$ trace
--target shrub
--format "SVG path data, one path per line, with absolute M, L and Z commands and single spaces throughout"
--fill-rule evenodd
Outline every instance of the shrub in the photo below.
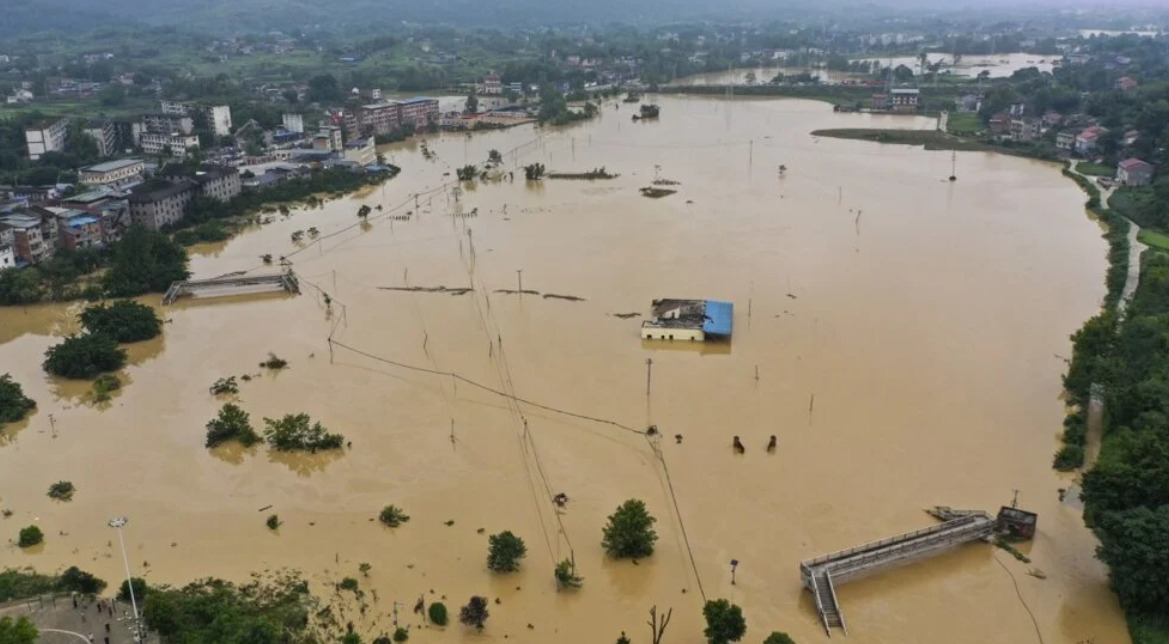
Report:
M 211 448 L 231 440 L 236 440 L 246 447 L 253 445 L 261 440 L 250 424 L 249 415 L 237 405 L 228 402 L 221 409 L 217 417 L 208 422 L 206 426 L 206 447 Z
M 0 424 L 21 421 L 29 411 L 35 409 L 37 403 L 23 395 L 22 387 L 11 378 L 10 374 L 4 374 L 0 379 Z
M 431 622 L 439 626 L 445 626 L 448 622 L 448 613 L 444 604 L 440 602 L 434 602 L 428 608 L 428 616 Z
M 46 371 L 54 375 L 72 379 L 90 379 L 104 372 L 114 371 L 124 366 L 127 357 L 125 351 L 118 347 L 114 339 L 98 334 L 73 335 L 46 351 L 43 366 Z
M 372 568 L 371 564 L 365 562 L 359 563 L 359 570 L 363 577 L 368 577 L 369 572 Z
M 141 578 L 133 577 L 132 582 L 133 596 L 135 601 L 140 603 L 144 602 L 148 592 L 148 588 L 145 580 Z M 127 581 L 123 580 L 119 588 L 117 599 L 124 601 L 131 601 L 130 589 L 131 587 Z
M 18 541 L 19 548 L 25 548 L 37 545 L 43 542 L 44 536 L 41 530 L 35 524 L 19 530 Z
M 94 381 L 92 387 L 92 393 L 93 401 L 97 403 L 108 402 L 111 398 L 111 392 L 121 389 L 122 385 L 121 381 L 114 374 L 100 374 Z
M 487 598 L 480 596 L 472 596 L 467 604 L 461 608 L 459 618 L 461 623 L 467 626 L 473 626 L 478 630 L 482 630 L 489 615 Z
M 382 509 L 379 515 L 379 520 L 388 527 L 398 527 L 403 523 L 408 522 L 410 518 L 403 510 L 391 504 Z
M 488 568 L 495 572 L 512 572 L 518 569 L 520 560 L 526 555 L 526 547 L 523 540 L 509 531 L 505 531 L 489 537 L 489 552 L 487 562 Z
M 74 566 L 65 570 L 62 574 L 59 580 L 59 588 L 64 591 L 73 592 L 90 595 L 95 595 L 101 593 L 107 585 L 105 581 L 87 572 L 80 570 L 78 567 Z
M 153 308 L 130 300 L 118 300 L 109 306 L 97 305 L 87 307 L 80 315 L 81 322 L 90 333 L 105 335 L 121 343 L 135 342 L 154 338 L 162 332 L 162 321 Z
M 1069 444 L 1063 446 L 1055 455 L 1053 462 L 1053 467 L 1060 471 L 1071 471 L 1081 467 L 1084 463 L 1085 454 L 1082 446 Z
M 764 640 L 763 644 L 795 644 L 795 642 L 788 634 L 781 632 L 773 632 Z
M 314 451 L 341 448 L 345 438 L 339 434 L 328 433 L 319 422 L 311 423 L 311 418 L 305 413 L 293 415 L 289 414 L 278 420 L 264 418 L 267 427 L 264 432 L 264 437 L 272 448 L 281 451 Z
M 288 366 L 288 362 L 280 358 L 270 351 L 268 359 L 260 363 L 260 367 L 276 370 L 280 370 L 285 368 Z
M 636 499 L 630 499 L 617 508 L 616 512 L 608 517 L 608 523 L 603 529 L 602 545 L 609 555 L 616 558 L 637 558 L 652 555 L 657 536 L 652 526 L 657 520 L 647 512 L 644 502 Z
M 359 583 L 357 579 L 349 577 L 345 577 L 338 585 L 338 589 L 356 592 L 359 590 Z
M 741 640 L 746 632 L 746 624 L 740 608 L 724 599 L 705 602 L 703 613 L 707 623 L 704 634 L 710 644 L 727 644 Z
M 68 481 L 60 481 L 51 485 L 48 491 L 48 496 L 56 500 L 65 501 L 71 501 L 74 493 L 76 490 L 74 485 Z
M 227 378 L 220 378 L 211 386 L 209 390 L 212 395 L 219 395 L 238 394 L 239 390 L 236 377 L 232 376 Z
M 554 573 L 558 589 L 569 588 L 579 588 L 583 582 L 583 578 L 576 575 L 574 566 L 571 560 L 565 559 L 556 565 Z
M 279 518 L 277 514 L 273 514 L 268 516 L 266 520 L 266 524 L 269 529 L 274 530 L 278 529 L 282 523 Z
M 402 627 L 398 627 L 395 631 L 393 635 L 393 641 L 399 643 L 404 642 L 408 640 L 409 636 L 407 629 Z
M 21 616 L 15 620 L 11 617 L 7 616 L 0 618 L 0 642 L 7 644 L 34 644 L 40 640 L 38 629 L 27 617 Z

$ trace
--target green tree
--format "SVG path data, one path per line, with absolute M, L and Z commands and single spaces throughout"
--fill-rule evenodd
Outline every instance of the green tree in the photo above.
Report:
M 322 74 L 311 77 L 308 83 L 308 90 L 307 97 L 309 101 L 316 102 L 323 102 L 340 101 L 342 98 L 342 93 L 336 78 L 330 74 Z
M 728 644 L 741 640 L 746 632 L 746 624 L 740 608 L 725 599 L 721 599 L 706 602 L 703 609 L 703 613 L 707 623 L 704 634 L 710 644 Z
M 607 553 L 613 558 L 638 558 L 650 556 L 653 552 L 655 543 L 658 537 L 652 526 L 657 520 L 648 513 L 643 500 L 631 499 L 625 502 L 611 515 L 603 529 L 602 545 Z
M 90 573 L 80 570 L 77 566 L 72 566 L 64 571 L 61 576 L 59 582 L 61 590 L 69 592 L 74 592 L 89 595 L 95 595 L 101 593 L 107 585 L 105 581 L 96 577 Z
M 478 100 L 474 92 L 470 92 L 465 101 L 464 111 L 470 114 L 478 113 Z
M 18 536 L 18 547 L 25 548 L 37 545 L 43 542 L 44 538 L 43 532 L 36 525 L 31 525 L 20 530 Z
M 343 445 L 345 439 L 342 435 L 327 432 L 320 422 L 312 422 L 308 414 L 289 414 L 279 419 L 264 418 L 267 427 L 264 432 L 264 438 L 273 449 L 280 451 L 308 451 L 314 453 L 319 450 L 338 449 Z
M 433 602 L 428 608 L 428 616 L 431 622 L 439 626 L 445 626 L 448 622 L 448 613 L 445 605 L 441 602 Z
M 403 523 L 408 522 L 411 518 L 400 508 L 392 504 L 384 507 L 379 515 L 379 521 L 390 528 L 398 527 Z
M 763 644 L 795 644 L 795 641 L 787 634 L 783 632 L 773 632 L 764 640 Z
M 569 559 L 565 559 L 556 565 L 554 573 L 558 589 L 571 588 L 579 588 L 583 582 L 583 577 L 576 575 L 574 563 Z
M 216 417 L 206 424 L 206 448 L 212 448 L 231 440 L 236 440 L 244 446 L 249 447 L 261 441 L 260 437 L 251 426 L 249 414 L 237 405 L 230 403 L 225 403 Z
M 0 305 L 21 305 L 34 303 L 42 299 L 41 286 L 38 277 L 38 271 L 34 268 L 19 269 L 13 268 L 0 269 Z
M 405 642 L 409 639 L 409 633 L 407 629 L 402 627 L 397 627 L 393 635 L 393 641 L 398 643 Z
M 489 536 L 489 549 L 487 564 L 489 570 L 496 572 L 512 572 L 518 569 L 520 560 L 526 556 L 526 547 L 522 539 L 515 535 L 510 530 Z
M 168 642 L 191 644 L 227 643 L 232 644 L 283 644 L 306 641 L 311 599 L 306 582 L 294 575 L 283 575 L 238 586 L 225 581 L 212 579 L 199 581 L 180 588 L 159 587 L 150 589 L 143 604 L 146 624 Z
M 1097 556 L 1109 566 L 1111 584 L 1124 606 L 1152 614 L 1169 615 L 1169 587 L 1164 583 L 1169 577 L 1169 505 L 1162 505 L 1158 508 L 1138 507 L 1114 513 L 1105 513 L 1098 518 L 1097 526 L 1102 545 L 1097 548 Z
M 0 379 L 0 426 L 6 423 L 16 422 L 21 420 L 31 411 L 36 408 L 36 402 L 24 396 L 21 385 L 12 379 L 10 374 L 4 374 Z
M 144 579 L 136 577 L 131 577 L 134 601 L 138 602 L 142 602 L 148 597 L 149 589 Z M 119 588 L 117 596 L 119 600 L 130 601 L 131 599 L 130 591 L 131 587 L 130 582 L 123 580 Z
M 90 379 L 101 373 L 120 369 L 126 362 L 126 352 L 117 346 L 116 341 L 106 336 L 98 334 L 85 334 L 77 336 L 69 336 L 59 344 L 52 347 L 46 351 L 43 366 L 46 371 L 54 375 L 74 379 Z
M 460 609 L 460 622 L 467 626 L 472 626 L 481 631 L 484 627 L 489 615 L 487 598 L 480 596 L 472 596 L 467 604 Z
M 153 308 L 130 300 L 117 300 L 111 306 L 97 305 L 87 307 L 80 315 L 81 322 L 90 333 L 107 335 L 120 343 L 130 343 L 154 338 L 162 332 L 162 321 Z
M 14 620 L 12 617 L 6 617 L 0 618 L 0 644 L 35 644 L 39 639 L 39 633 L 37 629 L 27 617 L 22 616 Z
M 68 481 L 58 481 L 50 486 L 47 495 L 53 499 L 63 501 L 71 501 L 76 490 L 75 485 Z
M 185 280 L 189 275 L 187 268 L 188 258 L 183 248 L 169 239 L 166 235 L 134 225 L 126 233 L 114 249 L 111 267 L 104 280 L 104 284 L 108 292 L 115 297 L 130 297 L 149 292 L 165 292 L 172 282 Z

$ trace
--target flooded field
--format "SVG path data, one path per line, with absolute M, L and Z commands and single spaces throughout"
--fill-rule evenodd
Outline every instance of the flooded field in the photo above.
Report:
M 947 72 L 958 76 L 975 77 L 986 70 L 991 78 L 1009 77 L 1017 70 L 1034 67 L 1041 72 L 1051 72 L 1055 63 L 1061 58 L 1058 54 L 1048 55 L 1023 53 L 1019 52 L 988 55 L 963 55 L 956 66 L 954 62 L 954 55 L 950 53 L 927 53 L 928 64 L 942 62 L 941 73 Z M 905 65 L 918 74 L 920 60 L 913 56 L 891 58 L 860 58 L 856 60 L 870 60 L 884 67 Z
M 401 602 L 404 623 L 418 624 L 408 609 L 421 594 L 457 608 L 473 593 L 493 598 L 483 636 L 456 626 L 414 634 L 410 641 L 605 642 L 624 631 L 644 643 L 648 607 L 675 608 L 666 642 L 700 643 L 702 597 L 726 597 L 745 607 L 749 642 L 781 629 L 802 643 L 827 641 L 796 565 L 803 559 L 932 524 L 922 509 L 940 504 L 993 511 L 1013 497 L 1041 518 L 1028 565 L 982 543 L 837 588 L 853 643 L 988 644 L 1059 643 L 1127 643 L 1122 616 L 1077 510 L 1061 505 L 1056 492 L 1073 481 L 1049 469 L 1063 415 L 1060 381 L 1073 330 L 1096 311 L 1104 293 L 1105 243 L 1083 210 L 1083 194 L 1052 165 L 990 154 L 959 154 L 956 183 L 949 183 L 950 153 L 810 137 L 810 130 L 829 127 L 934 127 L 931 119 L 833 113 L 827 104 L 792 100 L 733 101 L 661 97 L 661 121 L 634 123 L 629 105 L 607 103 L 597 121 L 543 133 L 528 126 L 470 137 L 448 134 L 428 139 L 431 161 L 412 143 L 385 149 L 402 174 L 366 197 L 333 201 L 208 248 L 191 260 L 198 278 L 258 268 L 262 253 L 289 256 L 305 294 L 183 301 L 164 310 L 163 338 L 131 347 L 126 387 L 101 411 L 80 400 L 87 385 L 49 379 L 39 368 L 43 351 L 71 328 L 76 305 L 0 310 L 0 364 L 41 404 L 36 414 L 0 437 L 0 506 L 15 513 L 0 524 L 9 539 L 30 522 L 42 526 L 47 542 L 34 550 L 0 549 L 0 566 L 81 566 L 113 581 L 122 575 L 108 518 L 125 513 L 132 565 L 152 583 L 178 583 L 210 575 L 242 579 L 255 570 L 298 567 L 322 594 L 367 561 L 379 600 L 365 616 L 349 613 L 362 633 L 387 632 L 393 602 Z M 240 403 L 260 426 L 262 417 L 305 411 L 353 443 L 344 453 L 289 457 L 258 448 L 204 450 L 204 426 L 221 404 L 207 390 L 221 376 L 253 374 L 270 351 L 290 361 L 289 369 L 241 383 Z M 735 334 L 730 346 L 642 343 L 637 316 L 661 296 L 733 300 Z M 617 504 L 641 497 L 658 520 L 658 552 L 636 563 L 606 560 L 600 547 L 601 525 Z M 508 528 L 527 540 L 528 555 L 519 574 L 495 576 L 485 570 L 487 535 Z M 494 148 L 517 177 L 451 189 L 456 166 L 485 161 Z M 539 161 L 555 172 L 604 168 L 621 176 L 610 181 L 523 180 L 521 165 Z M 572 555 L 585 581 L 579 591 L 556 593 L 552 565 Z M 412 520 L 392 531 L 373 520 L 389 502 L 403 507 Z M 637 194 L 656 177 L 677 181 L 677 194 L 650 200 Z M 72 503 L 51 502 L 44 492 L 62 478 L 78 487 Z M 320 241 L 298 248 L 289 235 L 313 226 Z M 388 291 L 384 287 L 472 288 L 468 293 Z M 562 491 L 572 500 L 558 516 L 549 498 Z M 361 204 L 375 207 L 367 226 L 355 225 Z M 275 533 L 263 524 L 273 511 L 286 523 Z M 639 432 L 652 423 L 665 435 L 652 442 Z M 502 295 L 520 283 L 542 295 Z M 746 454 L 732 453 L 733 435 L 743 438 Z M 517 404 L 493 390 L 545 405 Z M 733 586 L 730 559 L 741 562 Z M 774 433 L 778 451 L 763 449 Z

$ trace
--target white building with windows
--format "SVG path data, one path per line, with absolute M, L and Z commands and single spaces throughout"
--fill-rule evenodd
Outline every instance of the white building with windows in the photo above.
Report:
M 46 122 L 38 124 L 25 130 L 26 143 L 30 159 L 37 160 L 45 153 L 53 151 L 64 151 L 65 143 L 68 127 L 68 119 L 61 119 L 54 122 Z
M 150 155 L 165 154 L 175 157 L 184 158 L 189 150 L 199 146 L 198 136 L 190 134 L 181 134 L 177 133 L 165 134 L 145 132 L 140 135 L 140 146 L 143 152 Z

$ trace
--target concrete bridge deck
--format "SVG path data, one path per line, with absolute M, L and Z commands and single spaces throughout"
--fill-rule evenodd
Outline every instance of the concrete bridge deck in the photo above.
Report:
M 841 628 L 847 635 L 847 628 L 833 586 L 885 568 L 932 556 L 972 541 L 988 539 L 995 532 L 996 519 L 987 513 L 979 511 L 958 511 L 945 509 L 934 515 L 946 519 L 941 524 L 825 555 L 799 563 L 802 583 L 814 595 L 818 612 L 829 636 L 834 627 Z
M 250 275 L 233 275 L 207 279 L 173 282 L 162 299 L 163 306 L 171 304 L 180 297 L 187 295 L 217 296 L 261 292 L 272 290 L 284 290 L 290 293 L 300 294 L 298 277 L 291 270 L 276 274 Z

